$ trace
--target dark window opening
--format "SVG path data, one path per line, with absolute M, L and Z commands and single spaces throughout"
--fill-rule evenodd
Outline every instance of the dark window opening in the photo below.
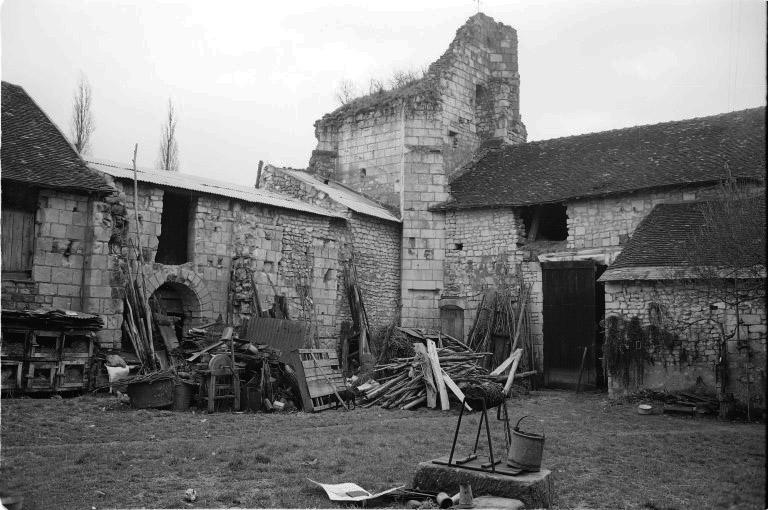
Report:
M 459 144 L 458 135 L 459 134 L 455 131 L 449 130 L 448 135 L 451 140 L 451 144 L 453 148 L 457 148 Z
M 165 192 L 163 198 L 163 205 L 161 223 L 161 232 L 154 262 L 171 265 L 177 265 L 192 261 L 192 248 L 194 240 L 193 227 L 194 199 L 188 196 Z
M 2 279 L 27 279 L 31 277 L 34 251 L 35 217 L 37 206 L 37 191 L 32 188 L 4 183 L 2 187 L 2 248 Z
M 366 180 L 365 179 L 367 175 L 367 172 L 365 168 L 361 168 L 359 172 L 361 181 L 362 180 Z
M 455 243 L 454 245 L 454 249 L 458 251 L 464 250 L 463 249 L 463 243 Z
M 567 240 L 568 235 L 567 220 L 567 210 L 565 205 L 561 204 L 546 204 L 546 205 L 526 207 L 522 209 L 521 214 L 524 223 L 528 241 L 546 240 L 549 241 L 560 241 Z

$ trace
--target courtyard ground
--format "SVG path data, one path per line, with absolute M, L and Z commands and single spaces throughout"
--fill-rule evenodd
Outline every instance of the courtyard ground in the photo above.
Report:
M 0 491 L 24 496 L 24 510 L 64 508 L 183 508 L 268 507 L 291 508 L 344 507 L 333 503 L 308 478 L 327 483 L 354 482 L 372 492 L 410 482 L 418 462 L 448 454 L 458 413 L 431 410 L 393 411 L 377 409 L 331 410 L 315 414 L 213 414 L 132 409 L 104 395 L 61 399 L 2 399 Z M 605 394 L 539 391 L 508 401 L 512 419 L 529 415 L 520 428 L 546 434 L 543 465 L 553 471 L 557 507 L 677 509 L 690 508 L 765 508 L 765 424 L 730 423 L 708 417 L 696 418 L 636 414 L 636 403 L 610 404 Z M 184 502 L 184 491 L 193 487 L 200 498 L 193 504 Z M 464 445 L 471 443 L 473 426 L 462 427 Z M 496 444 L 503 448 L 500 424 L 493 422 Z M 403 506 L 404 502 L 386 500 L 377 506 Z M 468 422 L 476 427 L 478 416 L 473 414 Z

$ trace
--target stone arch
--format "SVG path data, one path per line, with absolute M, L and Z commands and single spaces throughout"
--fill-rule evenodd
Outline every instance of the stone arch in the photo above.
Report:
M 173 289 L 179 294 L 186 307 L 189 307 L 189 326 L 194 327 L 208 321 L 213 320 L 213 303 L 210 293 L 201 277 L 193 271 L 182 266 L 153 267 L 153 274 L 146 279 L 146 287 L 147 296 L 150 296 L 163 286 Z

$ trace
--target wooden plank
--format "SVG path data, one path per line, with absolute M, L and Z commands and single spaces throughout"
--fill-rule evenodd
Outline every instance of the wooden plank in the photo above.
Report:
M 515 358 L 514 352 L 495 369 L 488 375 L 494 376 L 502 374 L 513 362 Z
M 435 344 L 433 340 L 427 340 L 427 350 L 430 360 L 437 390 L 441 401 L 441 408 L 444 412 L 450 409 L 450 407 L 446 387 L 442 375 L 442 371 L 438 357 Z
M 188 363 L 194 361 L 203 354 L 216 348 L 222 345 L 224 345 L 224 341 L 219 341 L 207 347 L 202 350 L 197 352 L 188 358 L 187 359 Z
M 512 366 L 503 391 L 506 396 L 509 396 L 516 371 L 520 360 L 522 356 L 522 349 L 517 349 L 513 355 L 515 356 Z
M 428 408 L 433 409 L 436 407 L 437 395 L 430 359 L 425 345 L 419 342 L 413 343 L 415 352 L 421 355 L 420 360 L 424 377 L 426 392 L 426 396 L 425 396 Z
M 443 369 L 441 369 L 444 381 L 446 385 L 454 394 L 458 398 L 460 402 L 464 402 L 465 396 L 461 390 L 458 386 Z M 472 408 L 466 403 L 463 403 L 466 409 L 471 412 Z
M 173 321 L 167 316 L 155 312 L 154 316 L 162 339 L 167 350 L 170 351 L 179 347 L 178 341 Z

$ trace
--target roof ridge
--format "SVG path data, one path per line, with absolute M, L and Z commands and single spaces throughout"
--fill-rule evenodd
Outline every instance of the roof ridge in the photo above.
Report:
M 675 120 L 664 121 L 647 124 L 641 124 L 599 131 L 591 131 L 589 132 L 539 140 L 533 140 L 518 144 L 504 144 L 500 149 L 507 149 L 511 147 L 527 146 L 554 141 L 558 141 L 609 133 L 614 133 L 622 131 L 629 131 L 635 129 L 655 127 L 667 125 L 712 119 L 749 112 L 760 110 L 766 110 L 766 105 L 727 112 Z

